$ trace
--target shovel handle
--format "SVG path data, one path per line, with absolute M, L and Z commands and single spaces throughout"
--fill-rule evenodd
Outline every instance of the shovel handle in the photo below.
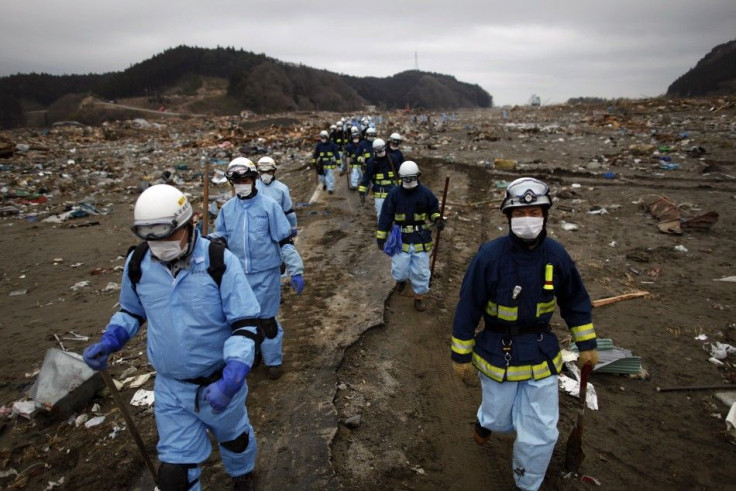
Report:
M 116 405 L 124 417 L 137 446 L 153 478 L 154 482 L 157 482 L 157 472 L 151 460 L 146 451 L 145 446 L 135 424 L 110 375 L 106 369 L 102 369 L 100 373 L 112 396 Z

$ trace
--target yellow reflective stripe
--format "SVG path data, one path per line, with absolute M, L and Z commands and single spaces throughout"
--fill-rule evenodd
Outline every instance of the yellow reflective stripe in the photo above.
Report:
M 363 193 L 367 192 L 367 187 L 362 185 L 361 184 L 358 188 L 358 191 Z
M 336 166 L 333 164 L 328 164 L 323 166 L 326 169 L 334 169 Z
M 387 236 L 387 231 L 377 230 L 376 233 L 376 238 L 379 239 L 385 239 Z
M 498 309 L 497 305 L 493 302 L 489 300 L 486 307 L 486 312 L 488 315 L 496 317 L 498 314 Z
M 574 340 L 576 343 L 578 342 L 590 340 L 596 338 L 596 336 L 592 322 L 584 325 L 572 327 L 571 330 L 573 334 Z
M 418 244 L 414 244 L 415 252 L 420 252 L 424 251 L 428 252 L 430 251 L 432 247 L 432 243 L 416 243 Z M 409 250 L 410 244 L 402 244 L 402 251 L 405 252 L 409 252 Z
M 506 374 L 506 379 L 509 381 L 518 381 L 527 380 L 532 377 L 532 369 L 531 365 L 524 365 L 522 366 L 511 366 L 507 367 Z
M 540 317 L 543 314 L 550 313 L 554 312 L 556 305 L 556 300 L 554 297 L 551 301 L 547 302 L 537 303 L 537 312 L 536 317 Z
M 518 318 L 518 307 L 512 307 L 500 305 L 498 307 L 498 315 L 499 319 L 510 321 L 516 321 Z
M 374 198 L 384 198 L 386 197 L 388 193 L 386 192 L 374 192 Z
M 452 351 L 457 354 L 464 355 L 472 353 L 475 343 L 475 339 L 465 340 L 461 340 L 453 336 L 452 339 Z
M 414 221 L 425 221 L 426 219 L 426 213 L 423 213 L 419 214 L 414 214 Z
M 394 217 L 394 221 L 398 222 L 405 221 L 405 214 L 401 213 L 403 214 L 396 213 Z
M 498 367 L 493 365 L 489 363 L 478 355 L 477 353 L 473 353 L 473 362 L 476 367 L 487 376 L 492 379 L 498 382 L 503 382 L 504 378 L 505 368 Z
M 436 219 L 440 217 L 440 213 L 436 212 L 431 215 L 430 220 L 434 222 Z
M 377 180 L 379 181 L 374 181 L 376 185 L 388 185 L 393 184 L 393 181 L 389 180 Z
M 384 174 L 382 173 L 377 173 L 375 174 L 374 175 L 374 179 L 376 179 L 381 180 L 379 179 L 384 179 Z

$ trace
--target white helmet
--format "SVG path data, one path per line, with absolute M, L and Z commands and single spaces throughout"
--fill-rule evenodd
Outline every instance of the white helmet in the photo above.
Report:
M 397 145 L 401 143 L 402 141 L 401 135 L 395 132 L 391 134 L 389 138 L 391 142 Z
M 515 180 L 509 184 L 506 190 L 506 195 L 500 207 L 501 211 L 508 214 L 513 208 L 535 206 L 540 206 L 547 210 L 552 206 L 552 202 L 547 184 L 537 179 L 529 177 L 524 177 Z
M 342 120 L 338 120 L 335 125 L 337 129 L 342 129 L 343 125 L 343 121 Z
M 418 166 L 415 162 L 411 161 L 406 161 L 401 164 L 398 173 L 399 173 L 399 177 L 403 179 L 411 177 L 417 178 L 421 175 Z
M 330 130 L 334 130 L 333 131 L 337 129 L 337 126 L 333 124 L 333 125 L 330 126 Z
M 184 194 L 175 187 L 165 184 L 157 184 L 146 189 L 137 199 L 134 210 L 134 223 L 131 229 L 135 235 L 143 240 L 159 240 L 167 237 L 190 222 L 193 214 L 192 206 Z
M 319 134 L 320 139 L 328 139 L 329 137 L 329 133 L 325 130 L 321 130 Z
M 255 179 L 258 175 L 258 171 L 255 164 L 250 159 L 243 157 L 237 157 L 230 162 L 225 173 L 226 178 L 230 181 L 234 179 L 240 179 L 246 177 L 250 177 Z
M 265 157 L 260 158 L 257 164 L 257 169 L 259 172 L 263 172 L 276 171 L 277 167 L 276 163 L 273 158 L 267 156 L 263 156 Z
M 373 141 L 371 140 L 376 137 L 377 133 L 375 129 L 376 128 L 368 128 L 366 131 L 366 137 L 369 141 Z
M 356 126 L 352 126 L 350 131 L 352 136 L 358 136 L 360 132 L 359 128 Z
M 377 138 L 373 141 L 372 146 L 374 153 L 379 153 L 385 151 L 386 144 L 385 144 L 384 140 L 380 139 L 381 138 Z

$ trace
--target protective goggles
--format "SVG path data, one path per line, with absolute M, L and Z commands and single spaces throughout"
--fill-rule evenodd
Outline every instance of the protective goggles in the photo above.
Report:
M 248 169 L 236 170 L 238 169 L 232 169 L 234 170 L 229 170 L 225 172 L 225 177 L 230 181 L 237 180 L 241 180 L 245 178 L 255 178 L 258 173 Z
M 171 222 L 147 223 L 134 224 L 131 228 L 132 232 L 139 238 L 143 240 L 161 240 L 171 235 L 176 229 L 176 220 L 169 221 Z
M 408 176 L 402 176 L 401 179 L 404 182 L 408 183 L 412 182 L 417 181 L 419 176 L 417 175 L 410 175 Z

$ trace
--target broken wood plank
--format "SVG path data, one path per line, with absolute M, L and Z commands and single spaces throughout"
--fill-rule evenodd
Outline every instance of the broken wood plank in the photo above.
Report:
M 640 291 L 606 298 L 595 300 L 591 302 L 593 307 L 597 307 L 614 303 L 621 301 L 630 299 L 643 297 L 650 294 L 648 291 Z

